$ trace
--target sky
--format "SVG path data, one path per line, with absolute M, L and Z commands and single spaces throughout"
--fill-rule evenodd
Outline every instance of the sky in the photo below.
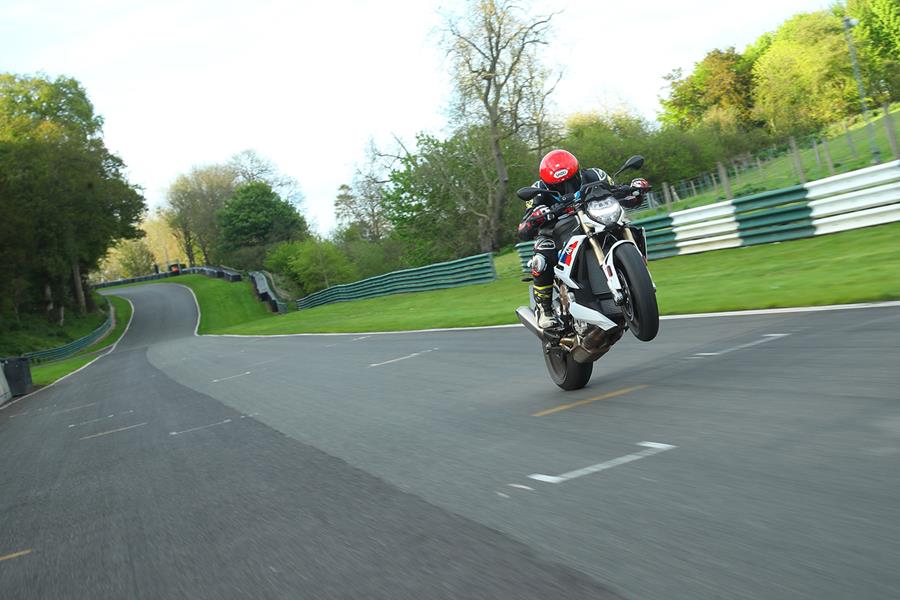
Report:
M 134 2 L 126 0 L 0 0 L 0 72 L 74 76 L 84 85 L 98 113 L 103 115 L 106 146 L 126 161 L 130 181 L 142 187 L 151 209 L 165 204 L 165 191 L 176 176 L 200 165 L 223 162 L 241 150 L 253 149 L 298 181 L 305 198 L 301 210 L 323 235 L 334 227 L 333 200 L 339 185 L 350 181 L 371 140 L 387 148 L 396 137 L 410 144 L 418 131 L 444 134 L 451 87 L 447 60 L 439 48 L 443 16 L 464 9 L 463 0 L 375 1 L 352 0 L 308 1 L 157 0 Z M 751 4 L 724 0 L 613 2 L 605 0 L 562 0 L 552 3 L 532 3 L 534 14 L 557 11 L 552 38 L 542 55 L 545 65 L 564 74 L 554 96 L 557 114 L 626 108 L 653 120 L 666 91 L 663 76 L 678 67 L 688 72 L 710 49 L 734 46 L 739 50 L 795 13 L 827 8 L 833 0 L 757 0 Z

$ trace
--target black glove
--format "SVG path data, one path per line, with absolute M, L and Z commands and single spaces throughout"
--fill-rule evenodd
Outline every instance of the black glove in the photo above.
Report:
M 520 239 L 527 240 L 532 238 L 537 230 L 546 223 L 555 219 L 557 215 L 547 206 L 542 205 L 534 208 L 531 212 L 520 224 L 518 228 L 518 235 Z

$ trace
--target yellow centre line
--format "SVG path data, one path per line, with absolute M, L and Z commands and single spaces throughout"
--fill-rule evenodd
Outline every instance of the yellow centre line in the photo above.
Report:
M 30 554 L 32 551 L 30 548 L 29 550 L 25 550 L 5 555 L 0 557 L 0 562 L 11 559 Z
M 648 387 L 645 383 L 641 385 L 635 386 L 614 391 L 595 397 L 579 401 L 561 405 L 556 407 L 535 413 L 531 416 L 539 417 L 548 415 L 565 410 L 595 402 L 619 396 Z

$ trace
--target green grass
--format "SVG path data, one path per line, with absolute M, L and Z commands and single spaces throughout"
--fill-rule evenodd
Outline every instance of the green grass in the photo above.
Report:
M 132 312 L 130 303 L 125 299 L 113 296 L 107 296 L 116 311 L 116 323 L 114 327 L 104 338 L 73 356 L 60 361 L 35 365 L 31 367 L 32 380 L 35 385 L 42 386 L 47 385 L 91 362 L 100 352 L 118 341 L 124 332 L 130 319 Z
M 35 386 L 46 386 L 84 366 L 96 358 L 94 355 L 78 355 L 67 359 L 55 362 L 38 365 L 31 368 L 32 381 Z
M 734 176 L 729 166 L 729 177 L 734 198 L 763 191 L 779 189 L 799 184 L 800 180 L 795 170 L 792 156 L 788 153 L 763 163 L 761 170 L 755 167 Z M 827 142 L 836 174 L 871 166 L 871 145 L 869 135 L 864 122 L 860 121 L 849 129 L 856 151 L 854 155 L 843 131 L 834 132 Z M 830 176 L 823 150 L 819 151 L 820 157 L 818 162 L 814 151 L 811 147 L 800 150 L 801 163 L 808 182 Z M 725 200 L 725 193 L 720 186 L 716 191 L 711 190 L 673 202 L 671 211 L 687 209 Z M 881 162 L 893 160 L 883 117 L 872 120 L 877 145 L 881 154 Z M 636 213 L 632 217 L 637 219 L 667 212 L 665 206 Z M 895 130 L 900 130 L 900 103 L 890 108 Z
M 650 266 L 658 289 L 658 300 L 662 314 L 674 314 L 746 309 L 847 303 L 900 298 L 900 223 L 886 225 L 796 241 L 712 252 L 653 261 Z M 527 303 L 527 283 L 521 282 L 516 254 L 497 257 L 498 281 L 487 284 L 333 304 L 272 318 L 250 321 L 211 331 L 218 333 L 245 334 L 273 334 L 315 332 L 356 332 L 504 324 L 516 322 L 514 307 Z
M 23 314 L 18 321 L 7 319 L 0 319 L 0 356 L 17 356 L 30 352 L 58 347 L 86 336 L 99 327 L 106 319 L 105 311 L 81 316 L 74 311 L 67 311 L 64 323 L 62 327 L 48 321 L 43 314 Z M 100 306 L 105 308 L 105 302 L 101 296 L 95 296 L 95 302 Z
M 201 318 L 199 333 L 217 333 L 225 328 L 250 321 L 270 319 L 276 317 L 267 310 L 266 304 L 256 300 L 251 281 L 230 282 L 220 279 L 193 274 L 186 274 L 171 278 L 105 288 L 111 290 L 141 285 L 151 285 L 163 283 L 172 283 L 184 285 L 193 290 L 201 307 Z

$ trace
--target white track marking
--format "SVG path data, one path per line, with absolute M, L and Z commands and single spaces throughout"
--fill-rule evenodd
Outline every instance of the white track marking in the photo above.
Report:
M 118 432 L 124 431 L 135 428 L 143 426 L 147 424 L 147 422 L 141 423 L 116 429 L 87 436 L 80 438 L 81 440 L 85 440 L 107 435 Z
M 768 315 L 861 309 L 896 307 L 900 306 L 900 301 L 886 301 L 881 302 L 833 305 L 749 310 L 660 316 L 661 320 L 734 317 Z M 349 336 L 401 335 L 406 334 L 457 332 L 503 329 L 525 328 L 520 323 L 502 325 L 448 328 L 436 328 L 413 330 L 395 331 L 359 332 L 337 333 L 307 333 L 263 335 L 255 334 L 203 334 L 209 337 L 262 338 L 298 337 Z
M 250 370 L 246 372 L 227 377 L 219 379 L 216 379 L 212 380 L 212 383 L 216 383 L 248 375 L 252 373 Z
M 195 326 L 193 336 L 199 336 L 199 327 L 201 319 L 201 313 L 200 306 L 195 293 L 189 286 L 183 284 L 177 283 L 173 284 L 186 289 L 191 293 L 193 298 L 195 305 L 197 313 L 197 318 Z
M 231 418 L 218 422 L 196 427 L 181 431 L 175 432 L 170 432 L 170 435 L 173 436 L 180 435 L 185 433 L 192 432 L 208 428 L 226 424 L 232 422 Z
M 240 419 L 249 418 L 259 415 L 259 413 L 252 413 L 250 414 L 245 414 L 240 416 Z
M 760 339 L 716 352 L 706 352 L 696 353 L 694 357 L 717 356 L 729 353 L 734 351 L 751 347 L 779 339 L 789 336 L 791 334 L 781 333 L 777 333 L 775 334 L 766 334 Z
M 359 341 L 373 337 L 370 335 L 367 335 L 363 336 L 355 338 L 352 340 L 350 341 Z
M 110 414 L 110 415 L 86 421 L 80 423 L 72 424 L 68 425 L 68 428 L 71 428 L 80 426 L 101 421 L 106 419 L 113 418 L 116 414 Z
M 383 362 L 379 363 L 370 364 L 369 368 L 377 367 L 409 359 L 435 351 L 437 348 L 426 350 Z
M 94 406 L 98 403 L 94 402 L 89 404 L 81 405 L 49 413 L 48 416 L 52 416 L 62 414 L 89 407 Z
M 502 492 L 497 491 L 496 494 L 501 497 L 509 499 L 510 497 L 509 495 Z
M 514 484 L 510 483 L 512 484 L 507 484 L 508 486 L 513 488 L 526 490 L 530 491 L 534 491 L 534 488 L 524 485 L 518 484 Z
M 648 448 L 642 451 L 627 455 L 580 469 L 572 471 L 556 476 L 551 476 L 540 474 L 532 474 L 527 477 L 539 481 L 556 484 L 560 483 L 608 469 L 653 455 L 662 452 L 676 448 L 676 446 L 662 443 L 644 441 L 636 445 Z

